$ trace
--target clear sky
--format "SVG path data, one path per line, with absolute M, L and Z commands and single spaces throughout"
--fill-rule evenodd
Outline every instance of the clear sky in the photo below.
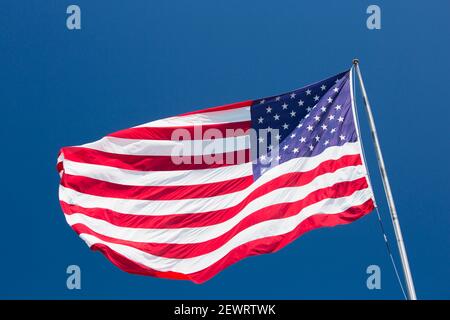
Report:
M 372 1 L 236 1 L 102 1 L 98 0 L 44 1 L 5 0 L 0 2 L 0 90 L 2 154 L 1 220 L 0 298 L 127 298 L 150 299 L 238 298 L 329 299 L 401 299 L 402 295 L 387 254 L 375 212 L 350 225 L 312 231 L 276 253 L 248 258 L 228 268 L 207 283 L 200 285 L 186 282 L 131 275 L 117 269 L 98 252 L 91 252 L 66 223 L 59 207 L 57 192 L 59 177 L 54 167 L 59 147 L 87 143 L 119 129 L 192 110 L 285 92 L 322 79 L 349 68 L 353 57 L 358 57 L 372 105 L 396 202 L 419 298 L 450 298 L 450 278 L 449 141 L 450 3 L 446 1 L 376 1 L 381 8 L 381 31 L 366 28 L 366 8 Z M 376 195 L 392 246 L 396 247 L 360 96 L 357 88 L 363 135 Z M 81 30 L 71 31 L 66 28 L 66 8 L 71 3 L 81 7 Z M 80 265 L 82 290 L 66 289 L 66 267 L 72 264 Z M 366 268 L 373 263 L 381 267 L 381 290 L 368 290 Z

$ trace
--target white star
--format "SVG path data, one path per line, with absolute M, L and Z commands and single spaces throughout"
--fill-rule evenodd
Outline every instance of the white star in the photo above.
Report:
M 290 135 L 290 138 L 293 138 L 297 135 L 294 133 Z
M 317 121 L 320 121 L 320 117 L 317 115 L 313 118 Z
M 314 97 L 314 101 L 318 101 L 319 100 L 319 96 L 315 95 Z
M 266 156 L 265 155 L 261 155 L 260 157 L 260 161 L 262 161 L 266 159 Z
M 279 96 L 275 98 L 275 101 L 279 101 L 281 98 Z
M 344 119 L 341 115 L 338 119 L 339 122 L 343 122 L 344 120 Z
M 279 120 L 280 116 L 277 114 L 275 114 L 274 117 L 275 120 Z
M 306 111 L 307 109 L 307 112 L 309 112 L 313 109 L 311 107 L 307 107 Z
M 346 136 L 345 138 L 345 135 L 341 135 L 339 136 L 340 140 L 345 140 Z
M 330 97 L 327 99 L 328 103 L 330 103 L 334 100 Z
M 276 157 L 277 162 L 278 161 L 282 158 L 278 155 L 277 157 Z
M 317 135 L 315 138 L 316 141 L 319 141 L 320 139 L 321 138 Z
M 281 137 L 278 133 L 275 137 L 278 141 L 281 140 Z
M 289 146 L 290 145 L 285 145 L 283 148 L 283 150 L 287 150 Z
M 260 102 L 260 104 L 264 104 L 265 102 L 265 100 L 263 98 Z
M 325 106 L 322 106 L 321 109 L 322 112 L 325 112 L 327 110 Z
M 321 89 L 323 92 L 326 88 L 327 87 L 323 84 L 321 87 Z
M 310 152 L 311 151 L 312 151 L 314 147 L 312 146 L 314 145 L 309 145 Z
M 291 117 L 295 117 L 296 116 L 296 112 L 295 111 L 291 111 L 290 113 Z
M 273 146 L 271 145 L 269 145 L 268 148 L 269 150 L 273 150 Z
M 333 90 L 334 92 L 338 92 L 339 90 L 336 86 Z
M 261 118 L 258 118 L 258 123 L 263 123 L 264 118 L 263 117 L 259 117 Z
M 266 109 L 267 114 L 268 113 L 271 113 L 272 109 L 269 105 Z
M 335 81 L 335 83 L 338 83 L 340 80 L 338 77 Z
M 325 146 L 329 144 L 329 140 L 326 140 L 324 143 Z
M 266 130 L 269 132 L 273 131 L 272 130 L 272 129 L 269 125 Z
M 337 110 L 341 110 L 342 105 L 341 107 L 341 105 L 336 105 L 335 108 Z
M 306 142 L 306 138 L 305 137 L 301 137 L 300 140 L 301 144 L 302 143 Z
M 298 153 L 299 152 L 299 148 L 294 148 L 293 151 L 293 153 Z
M 286 123 L 283 124 L 283 129 L 287 130 L 289 127 L 290 126 Z
M 313 129 L 314 128 L 310 125 L 308 125 L 307 128 L 308 131 L 312 131 Z
M 327 125 L 324 124 L 320 127 L 324 130 L 327 130 Z
M 335 116 L 333 115 L 331 115 L 327 118 L 329 118 L 329 120 L 334 120 Z
M 303 106 L 304 105 L 304 101 L 303 100 L 299 100 L 298 103 L 299 106 Z
M 264 138 L 260 137 L 258 139 L 259 143 L 263 143 L 264 142 Z
M 336 132 L 336 128 L 332 128 L 330 132 L 332 133 Z
M 283 111 L 284 110 L 287 109 L 288 105 L 289 104 L 284 103 L 282 106 Z
M 311 94 L 311 90 L 309 89 L 306 90 L 306 95 L 310 95 Z
M 295 93 L 291 93 L 290 96 L 291 99 L 294 99 L 296 95 Z

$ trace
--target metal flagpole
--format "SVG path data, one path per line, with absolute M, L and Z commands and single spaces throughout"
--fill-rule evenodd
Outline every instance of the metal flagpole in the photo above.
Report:
M 405 279 L 406 283 L 409 300 L 417 300 L 412 275 L 410 269 L 407 255 L 400 226 L 394 201 L 383 158 L 372 112 L 365 88 L 359 66 L 359 60 L 354 58 L 353 62 L 354 68 L 358 77 L 359 82 L 371 130 L 372 137 L 374 144 L 380 171 L 387 200 L 389 207 L 393 226 L 395 233 Z

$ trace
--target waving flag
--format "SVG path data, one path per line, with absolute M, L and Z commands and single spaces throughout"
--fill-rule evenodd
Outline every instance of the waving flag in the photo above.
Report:
M 151 122 L 135 127 L 113 133 L 97 141 L 78 146 L 61 148 L 57 166 L 61 177 L 59 199 L 67 222 L 92 249 L 100 251 L 113 263 L 126 272 L 176 279 L 187 279 L 199 283 L 206 281 L 229 265 L 248 256 L 277 251 L 309 230 L 349 223 L 370 212 L 374 207 L 373 197 L 363 160 L 353 105 L 351 70 L 300 89 L 275 96 L 207 109 Z

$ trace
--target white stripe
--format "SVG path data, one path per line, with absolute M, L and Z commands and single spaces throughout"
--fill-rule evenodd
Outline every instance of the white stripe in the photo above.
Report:
M 210 112 L 200 113 L 182 116 L 171 117 L 150 122 L 136 127 L 175 127 L 179 126 L 204 125 L 214 124 L 229 123 L 247 121 L 251 121 L 250 106 L 243 107 L 234 109 Z
M 338 159 L 344 155 L 351 154 L 358 154 L 359 148 L 357 142 L 328 148 L 318 155 L 314 157 L 296 158 L 281 164 L 274 168 L 268 171 L 246 189 L 233 193 L 213 197 L 194 199 L 172 200 L 151 200 L 121 199 L 84 194 L 60 185 L 59 192 L 59 198 L 69 204 L 74 204 L 88 208 L 104 208 L 124 213 L 140 215 L 162 215 L 205 212 L 229 208 L 239 203 L 249 194 L 258 187 L 267 182 L 284 174 L 295 172 L 303 172 L 311 170 L 318 166 L 324 161 L 332 159 Z
M 62 153 L 58 156 L 57 160 L 57 164 L 58 164 L 63 161 L 64 161 L 64 154 Z
M 81 214 L 76 214 L 66 215 L 67 222 L 71 225 L 78 223 L 82 223 L 97 233 L 114 238 L 138 242 L 183 244 L 184 243 L 198 243 L 210 240 L 218 237 L 230 230 L 246 217 L 259 210 L 271 205 L 295 202 L 305 198 L 306 196 L 315 191 L 323 188 L 330 187 L 339 182 L 353 181 L 366 175 L 361 165 L 357 167 L 346 167 L 333 172 L 316 177 L 313 181 L 306 185 L 298 187 L 289 187 L 275 190 L 253 200 L 248 204 L 236 215 L 230 219 L 216 225 L 202 227 L 171 229 L 165 229 L 133 228 L 116 226 L 106 221 L 94 218 Z
M 354 206 L 360 205 L 373 197 L 368 188 L 354 193 L 350 196 L 336 199 L 326 199 L 303 209 L 296 215 L 284 219 L 270 220 L 259 223 L 248 228 L 239 233 L 224 245 L 217 249 L 204 255 L 195 257 L 182 259 L 166 258 L 149 254 L 135 248 L 129 246 L 102 241 L 94 236 L 86 234 L 80 234 L 80 237 L 90 246 L 97 243 L 103 244 L 120 254 L 131 260 L 153 269 L 161 271 L 171 271 L 186 274 L 197 272 L 202 270 L 213 264 L 222 258 L 233 249 L 248 242 L 266 237 L 282 235 L 294 230 L 299 224 L 307 218 L 316 214 L 338 214 Z
M 188 170 L 158 171 L 141 171 L 121 169 L 107 166 L 92 164 L 82 163 L 65 160 L 64 163 L 65 173 L 79 176 L 83 176 L 103 181 L 125 185 L 134 186 L 180 186 L 193 185 L 218 182 L 240 178 L 252 175 L 252 163 L 250 162 L 241 164 L 208 169 Z
M 89 148 L 95 150 L 111 153 L 127 155 L 156 156 L 192 156 L 218 154 L 248 149 L 250 146 L 250 138 L 247 134 L 242 136 L 205 140 L 156 140 L 128 139 L 108 136 L 94 142 L 81 145 L 81 147 Z
M 62 162 L 64 161 L 64 156 L 62 152 L 58 157 L 57 162 L 57 166 Z M 63 166 L 61 170 L 58 169 L 58 173 L 60 177 L 61 179 L 62 177 L 64 172 L 62 171 L 64 171 L 64 167 Z

